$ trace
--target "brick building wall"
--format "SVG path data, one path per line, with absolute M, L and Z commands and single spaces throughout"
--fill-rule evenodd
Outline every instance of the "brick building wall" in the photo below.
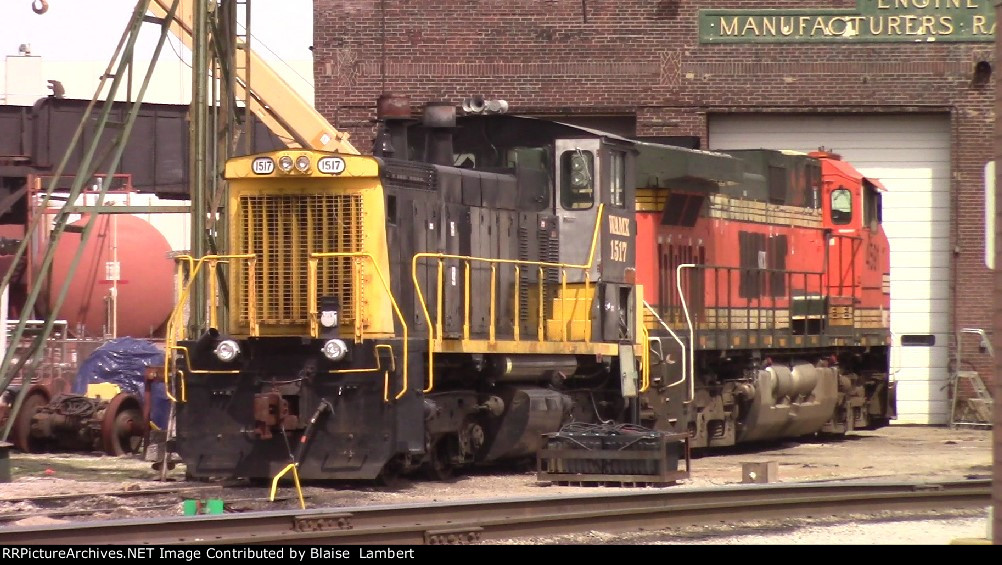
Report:
M 801 43 L 763 44 L 700 44 L 697 12 L 702 9 L 855 9 L 857 0 L 766 1 L 756 0 L 472 0 L 461 3 L 439 0 L 316 0 L 314 23 L 315 84 L 317 107 L 337 127 L 351 132 L 356 148 L 370 149 L 375 100 L 384 90 L 407 94 L 416 106 L 430 100 L 458 101 L 474 93 L 507 100 L 513 110 L 522 113 L 636 116 L 636 135 L 698 136 L 706 147 L 707 115 L 727 112 L 894 113 L 947 113 L 951 118 L 952 174 L 951 238 L 954 304 L 951 328 L 991 328 L 992 273 L 984 267 L 983 166 L 992 156 L 994 80 L 976 85 L 971 77 L 976 61 L 995 61 L 991 42 L 955 42 L 827 44 Z M 964 340 L 963 358 L 982 361 L 975 338 Z M 976 368 L 991 383 L 992 364 L 986 360 Z M 992 0 L 963 0 L 980 4 Z

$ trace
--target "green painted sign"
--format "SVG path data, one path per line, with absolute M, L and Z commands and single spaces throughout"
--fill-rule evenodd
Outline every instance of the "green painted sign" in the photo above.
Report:
M 699 11 L 700 43 L 773 43 L 796 42 L 839 43 L 883 42 L 994 42 L 996 22 L 993 0 L 857 0 L 856 9 L 768 9 L 736 10 L 716 9 Z

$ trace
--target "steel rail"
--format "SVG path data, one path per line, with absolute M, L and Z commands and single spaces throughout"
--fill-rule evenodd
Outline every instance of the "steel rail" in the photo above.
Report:
M 650 492 L 478 500 L 444 503 L 260 512 L 232 515 L 96 521 L 59 525 L 0 528 L 0 545 L 92 545 L 98 539 L 103 544 L 168 545 L 191 544 L 342 544 L 351 545 L 374 544 L 407 545 L 475 543 L 500 539 L 572 533 L 587 529 L 626 530 L 741 522 L 746 520 L 891 511 L 912 512 L 945 509 L 976 509 L 990 505 L 991 483 L 990 479 L 949 482 L 869 482 L 863 481 L 754 485 L 693 489 L 671 487 Z
M 855 481 L 739 486 L 704 489 L 669 488 L 639 493 L 473 500 L 463 502 L 263 512 L 232 515 L 98 521 L 43 526 L 0 528 L 0 545 L 32 545 L 36 544 L 91 545 L 98 539 L 103 544 L 167 545 L 188 544 L 403 544 L 407 545 L 467 543 L 528 536 L 555 535 L 602 528 L 615 530 L 648 529 L 784 517 L 901 511 L 920 511 L 985 507 L 991 503 L 991 480 L 974 480 L 954 482 L 900 483 Z

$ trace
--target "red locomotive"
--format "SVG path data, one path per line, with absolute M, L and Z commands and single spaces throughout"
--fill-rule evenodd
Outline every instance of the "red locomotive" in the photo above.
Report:
M 820 431 L 842 433 L 854 429 L 883 425 L 894 416 L 894 384 L 888 380 L 889 316 L 889 246 L 881 224 L 881 182 L 865 177 L 837 155 L 823 150 L 806 154 L 766 150 L 744 150 L 721 154 L 689 152 L 688 167 L 713 172 L 698 179 L 691 170 L 675 176 L 659 167 L 659 150 L 640 147 L 640 174 L 638 194 L 637 277 L 651 306 L 648 325 L 653 333 L 677 333 L 691 325 L 692 332 L 662 346 L 672 374 L 664 377 L 690 386 L 687 425 L 695 447 L 726 445 L 758 439 L 803 435 Z M 818 387 L 818 382 L 829 382 L 834 386 Z

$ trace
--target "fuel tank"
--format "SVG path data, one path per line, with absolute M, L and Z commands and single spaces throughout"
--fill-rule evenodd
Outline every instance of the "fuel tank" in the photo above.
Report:
M 539 387 L 527 386 L 498 387 L 495 392 L 503 401 L 504 413 L 489 425 L 487 431 L 487 448 L 482 461 L 487 462 L 534 455 L 545 443 L 544 434 L 557 432 L 570 414 L 572 403 L 571 398 L 559 392 Z
M 70 225 L 57 244 L 50 274 L 44 282 L 43 290 L 37 305 L 39 317 L 50 315 L 55 307 L 64 281 L 71 280 L 65 300 L 56 316 L 67 321 L 68 332 L 75 337 L 150 337 L 158 335 L 174 304 L 174 264 L 169 255 L 171 248 L 164 235 L 144 219 L 127 214 L 109 214 L 98 217 L 76 269 L 70 274 L 74 256 L 81 243 L 81 231 L 88 219 L 84 217 Z M 32 253 L 32 260 L 29 271 L 32 281 L 41 276 L 41 264 L 48 238 L 38 238 Z
M 838 373 L 835 367 L 818 367 L 805 363 L 793 366 L 773 365 L 758 372 L 754 395 L 751 399 L 747 414 L 741 419 L 738 442 L 802 436 L 819 431 L 833 415 L 838 398 Z

